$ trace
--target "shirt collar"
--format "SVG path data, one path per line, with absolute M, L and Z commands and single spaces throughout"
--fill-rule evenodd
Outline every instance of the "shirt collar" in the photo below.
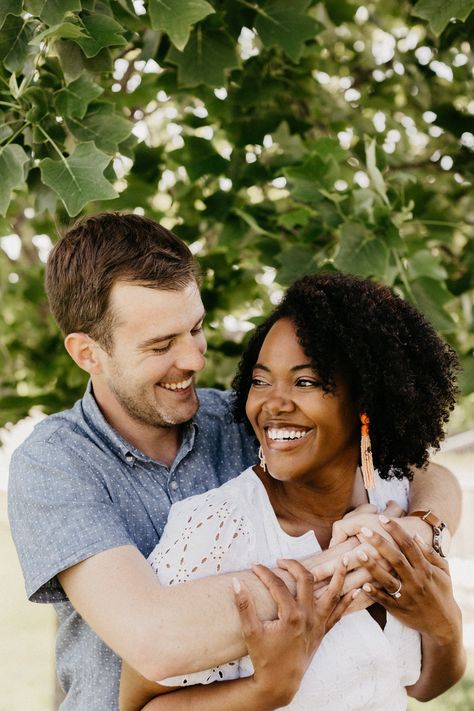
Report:
M 126 440 L 110 425 L 103 415 L 93 394 L 91 380 L 89 382 L 82 400 L 82 406 L 85 417 L 91 427 L 98 435 L 101 439 L 105 441 L 111 449 L 119 454 L 123 460 L 129 464 L 133 464 L 136 459 L 144 462 L 157 464 L 157 460 L 151 458 Z M 174 461 L 170 468 L 171 472 L 193 447 L 198 426 L 193 420 L 183 425 L 182 441 Z

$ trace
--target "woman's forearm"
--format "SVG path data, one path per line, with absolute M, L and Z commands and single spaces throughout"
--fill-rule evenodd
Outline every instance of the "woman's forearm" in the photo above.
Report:
M 466 654 L 462 640 L 462 629 L 461 616 L 459 612 L 459 622 L 451 635 L 440 638 L 426 634 L 421 634 L 422 644 L 422 670 L 418 681 L 407 689 L 408 695 L 413 697 L 420 701 L 428 701 L 438 696 L 454 685 L 463 676 L 466 666 Z
M 183 711 L 187 709 L 194 711 L 243 711 L 272 711 L 288 704 L 293 697 L 293 693 L 286 689 L 280 680 L 276 679 L 273 688 L 264 689 L 260 688 L 252 676 L 231 681 L 217 682 L 207 685 L 198 685 L 186 688 L 156 697 L 143 707 L 143 711 Z

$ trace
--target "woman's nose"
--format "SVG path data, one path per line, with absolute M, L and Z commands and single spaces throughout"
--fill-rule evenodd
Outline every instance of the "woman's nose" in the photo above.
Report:
M 294 408 L 294 402 L 283 392 L 278 393 L 276 392 L 272 394 L 269 393 L 261 408 L 270 415 L 276 415 L 281 412 L 291 412 Z

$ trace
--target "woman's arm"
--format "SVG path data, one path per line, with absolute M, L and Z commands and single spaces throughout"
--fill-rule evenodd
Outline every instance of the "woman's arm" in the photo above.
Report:
M 454 599 L 448 563 L 417 535 L 413 538 L 407 535 L 396 522 L 382 518 L 381 523 L 399 546 L 398 550 L 384 538 L 368 529 L 362 529 L 363 538 L 366 542 L 367 561 L 361 561 L 377 584 L 364 584 L 363 588 L 375 602 L 380 603 L 399 621 L 420 632 L 422 641 L 422 669 L 418 681 L 407 688 L 408 694 L 421 701 L 427 701 L 439 695 L 455 684 L 465 672 L 466 656 L 462 640 L 462 621 L 459 607 Z M 371 554 L 372 547 L 390 564 L 392 572 L 388 572 Z M 396 597 L 386 592 L 397 590 L 401 583 L 400 595 Z
M 120 711 L 136 711 L 143 708 L 149 711 L 176 711 L 188 708 L 198 711 L 240 711 L 244 708 L 248 711 L 270 711 L 289 703 L 298 689 L 303 676 L 324 635 L 341 618 L 351 601 L 351 595 L 341 596 L 346 570 L 345 564 L 340 563 L 324 596 L 317 602 L 313 594 L 313 578 L 298 561 L 280 561 L 282 568 L 288 571 L 295 581 L 296 595 L 292 597 L 282 580 L 266 567 L 259 565 L 254 566 L 254 571 L 271 595 L 278 609 L 278 618 L 270 622 L 259 621 L 254 600 L 249 590 L 234 577 L 234 597 L 240 620 L 243 640 L 249 651 L 254 669 L 253 675 L 245 678 L 207 685 L 201 684 L 166 693 L 164 687 L 148 683 L 128 668 L 123 669 L 120 694 Z M 145 705 L 150 696 L 157 693 L 162 694 Z

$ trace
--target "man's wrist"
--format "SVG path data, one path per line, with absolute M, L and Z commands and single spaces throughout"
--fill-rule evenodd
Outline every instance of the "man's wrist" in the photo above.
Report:
M 420 517 L 408 515 L 397 521 L 409 535 L 413 536 L 417 533 L 422 538 L 425 543 L 431 547 L 433 542 L 433 531 L 430 525 Z

